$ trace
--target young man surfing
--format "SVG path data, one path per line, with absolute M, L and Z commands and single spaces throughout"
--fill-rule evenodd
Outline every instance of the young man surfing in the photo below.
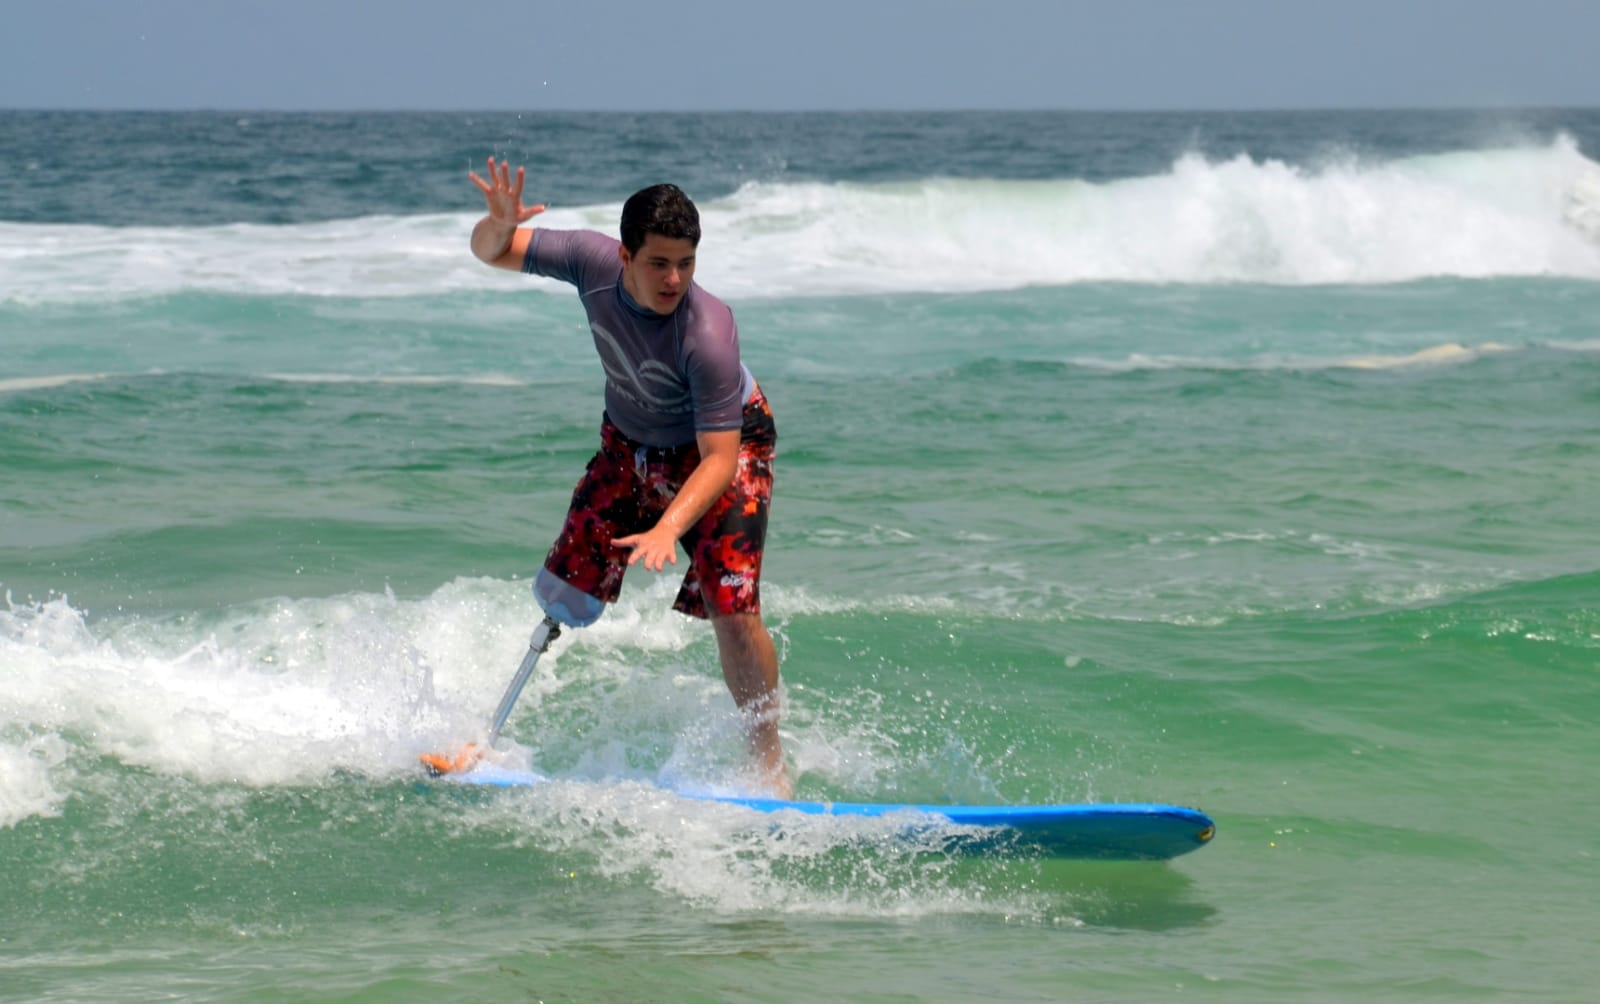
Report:
M 577 287 L 606 376 L 600 446 L 575 489 L 564 525 L 534 586 L 548 614 L 576 607 L 593 613 L 567 622 L 585 623 L 618 597 L 625 570 L 638 562 L 655 572 L 676 561 L 680 541 L 690 561 L 674 609 L 712 622 L 725 681 L 746 723 L 747 743 L 759 785 L 782 798 L 792 794 L 778 731 L 778 666 L 775 648 L 760 615 L 759 580 L 770 497 L 776 430 L 768 402 L 740 358 L 736 325 L 730 308 L 693 282 L 700 229 L 697 210 L 687 195 L 673 185 L 656 185 L 633 194 L 622 209 L 621 241 L 593 231 L 564 231 L 524 226 L 546 207 L 523 205 L 524 169 L 488 158 L 488 178 L 468 175 L 486 198 L 487 213 L 472 230 L 471 251 L 488 265 L 559 279 Z

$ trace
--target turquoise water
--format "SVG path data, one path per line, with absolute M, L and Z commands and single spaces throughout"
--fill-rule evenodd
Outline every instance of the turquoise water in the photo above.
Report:
M 842 995 L 861 1000 L 1585 1000 L 1590 993 L 1600 822 L 1586 768 L 1600 757 L 1600 548 L 1593 532 L 1600 457 L 1600 115 L 1560 112 L 1209 116 L 474 116 L 0 115 L 0 592 L 0 998 L 22 1000 L 805 1000 Z M 595 437 L 601 379 L 574 296 L 555 285 L 483 270 L 464 249 L 478 207 L 463 175 L 491 149 L 531 162 L 553 226 L 609 226 L 625 193 L 666 174 L 695 193 L 707 221 L 700 279 L 735 305 L 747 356 L 779 416 L 780 462 L 764 594 L 785 667 L 787 745 L 803 797 L 901 801 L 1163 801 L 1198 806 L 1219 820 L 1213 845 L 1167 865 L 958 858 L 893 842 L 866 821 L 803 820 L 770 835 L 735 809 L 677 799 L 660 786 L 736 783 L 742 745 L 707 630 L 668 611 L 676 578 L 636 572 L 601 623 L 558 640 L 510 720 L 506 758 L 559 779 L 533 791 L 443 793 L 415 783 L 414 756 L 482 727 L 538 617 L 527 587 Z M 109 165 L 70 200 L 60 171 L 90 152 Z

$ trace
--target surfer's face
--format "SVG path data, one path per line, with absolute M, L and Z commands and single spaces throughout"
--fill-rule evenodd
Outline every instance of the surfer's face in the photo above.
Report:
M 686 238 L 672 238 L 650 232 L 636 253 L 630 253 L 625 246 L 620 249 L 624 287 L 637 304 L 655 312 L 665 314 L 675 310 L 693 279 L 696 262 L 696 246 Z

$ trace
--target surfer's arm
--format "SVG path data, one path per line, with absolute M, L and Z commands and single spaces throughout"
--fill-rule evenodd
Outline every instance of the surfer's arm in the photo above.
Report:
M 513 226 L 508 229 L 491 217 L 485 216 L 474 228 L 471 239 L 471 247 L 475 256 L 490 266 L 521 272 L 533 228 Z
M 488 213 L 475 225 L 471 238 L 471 249 L 475 256 L 491 266 L 520 271 L 533 229 L 521 225 L 545 210 L 544 204 L 526 206 L 521 202 L 526 172 L 520 165 L 513 176 L 508 162 L 502 160 L 498 166 L 491 156 L 487 162 L 489 179 L 485 180 L 472 171 L 468 178 L 484 194 Z
M 713 503 L 727 491 L 737 473 L 740 444 L 740 429 L 696 432 L 696 440 L 701 460 L 654 527 L 643 533 L 615 539 L 613 543 L 631 550 L 628 560 L 629 565 L 642 561 L 650 571 L 659 571 L 668 563 L 676 563 L 676 543 L 711 507 Z

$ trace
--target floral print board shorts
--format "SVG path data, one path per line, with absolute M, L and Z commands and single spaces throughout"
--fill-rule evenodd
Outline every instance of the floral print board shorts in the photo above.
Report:
M 608 604 L 618 598 L 630 550 L 612 545 L 612 541 L 653 527 L 701 460 L 697 446 L 647 447 L 625 436 L 607 419 L 602 422 L 601 445 L 575 489 L 564 526 L 545 559 L 545 568 L 568 584 Z M 758 386 L 744 406 L 738 467 L 732 485 L 679 541 L 690 559 L 673 609 L 696 618 L 760 612 L 759 579 L 772 489 L 776 426 L 767 400 Z

